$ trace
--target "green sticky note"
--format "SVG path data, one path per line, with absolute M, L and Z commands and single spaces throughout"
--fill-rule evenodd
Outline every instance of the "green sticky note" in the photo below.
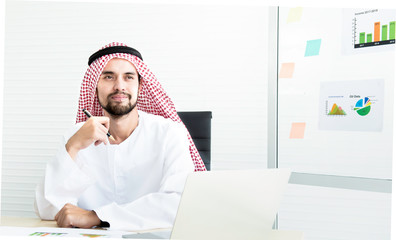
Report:
M 310 56 L 314 56 L 319 55 L 321 43 L 321 39 L 317 39 L 315 40 L 311 40 L 307 41 L 305 53 L 305 57 Z

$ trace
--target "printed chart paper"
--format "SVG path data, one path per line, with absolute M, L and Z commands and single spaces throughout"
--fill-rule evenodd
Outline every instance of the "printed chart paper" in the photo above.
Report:
M 395 38 L 396 10 L 392 9 L 343 9 L 342 44 L 342 53 L 345 55 L 353 54 L 370 53 L 384 51 L 393 51 L 395 47 Z
M 374 80 L 341 81 L 333 82 L 321 82 L 319 109 L 319 130 L 332 130 L 355 131 L 382 131 L 383 125 L 384 99 L 384 79 L 378 79 Z
M 49 237 L 49 239 L 66 237 L 67 238 L 82 238 L 89 239 L 96 238 L 94 239 L 103 238 L 122 238 L 122 235 L 131 234 L 134 232 L 119 231 L 115 231 L 92 229 L 67 228 L 30 227 L 8 227 L 2 226 L 0 229 L 0 236 L 33 236 L 42 238 Z

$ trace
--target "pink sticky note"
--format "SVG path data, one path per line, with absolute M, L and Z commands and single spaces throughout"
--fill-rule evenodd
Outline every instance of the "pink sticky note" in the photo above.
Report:
M 295 65 L 295 63 L 282 63 L 281 68 L 279 75 L 279 78 L 292 78 L 293 76 Z
M 306 123 L 292 123 L 290 134 L 289 138 L 292 139 L 302 139 L 304 138 L 304 134 L 306 125 Z

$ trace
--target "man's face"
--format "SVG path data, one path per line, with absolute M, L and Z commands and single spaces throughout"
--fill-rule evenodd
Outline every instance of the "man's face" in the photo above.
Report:
M 114 117 L 119 117 L 127 114 L 130 112 L 136 107 L 139 88 L 138 72 L 132 63 L 124 59 L 114 58 L 107 63 L 98 81 L 97 88 L 97 93 L 100 104 L 105 111 Z

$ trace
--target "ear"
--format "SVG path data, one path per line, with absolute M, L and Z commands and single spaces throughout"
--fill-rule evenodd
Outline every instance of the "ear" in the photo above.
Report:
M 139 96 L 142 88 L 142 82 L 140 78 L 139 83 L 138 92 Z

